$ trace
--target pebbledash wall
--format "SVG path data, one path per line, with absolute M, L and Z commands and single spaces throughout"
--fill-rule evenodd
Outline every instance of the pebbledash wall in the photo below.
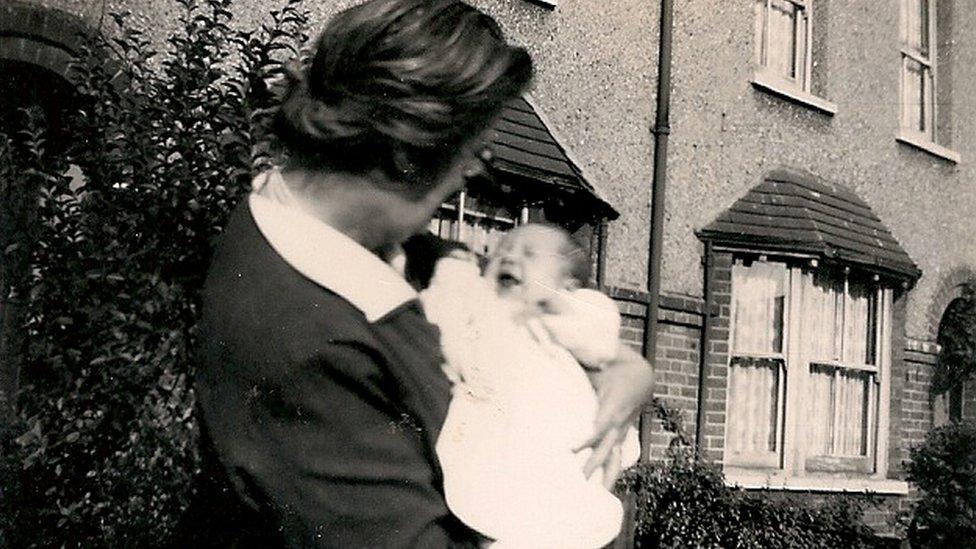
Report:
M 976 86 L 976 10 L 969 9 L 968 0 L 936 0 L 948 31 L 938 66 L 940 140 L 960 157 L 957 162 L 896 140 L 899 131 L 900 1 L 805 0 L 814 9 L 812 94 L 835 105 L 833 114 L 756 86 L 754 1 L 683 0 L 675 3 L 672 112 L 664 238 L 662 305 L 657 324 L 656 395 L 684 412 L 689 433 L 694 431 L 705 302 L 703 298 L 703 245 L 695 234 L 779 166 L 794 168 L 845 186 L 864 199 L 924 273 L 895 303 L 893 319 L 888 465 L 888 478 L 903 479 L 901 463 L 934 423 L 931 382 L 937 351 L 935 343 L 940 317 L 976 267 L 976 98 L 967 92 Z M 538 66 L 532 96 L 587 177 L 622 214 L 609 228 L 606 262 L 606 280 L 624 315 L 623 336 L 638 346 L 643 338 L 651 173 L 653 142 L 649 131 L 654 112 L 659 6 L 658 0 L 538 0 L 471 0 L 499 19 L 511 39 L 529 48 Z M 704 456 L 718 463 L 723 461 L 731 304 L 731 253 L 716 253 L 710 275 L 714 297 L 708 308 L 713 314 L 705 356 Z M 7 0 L 6 5 L 42 8 L 55 21 L 64 11 L 98 31 L 107 12 L 129 10 L 162 34 L 175 25 L 175 5 L 161 0 Z M 0 9 L 0 29 L 19 28 L 19 34 L 0 34 L 0 58 L 11 39 L 47 25 L 43 18 L 10 22 L 13 11 Z M 870 516 L 879 530 L 890 532 L 895 511 L 906 506 L 912 497 L 894 493 Z M 239 0 L 234 9 L 238 21 L 255 22 L 278 2 Z M 650 417 L 642 427 L 652 457 L 660 455 L 669 438 Z M 307 2 L 318 23 L 355 1 Z M 965 388 L 964 417 L 976 418 L 976 385 Z M 830 493 L 830 487 L 810 486 L 807 491 L 819 494 Z M 52 30 L 37 44 L 51 43 Z

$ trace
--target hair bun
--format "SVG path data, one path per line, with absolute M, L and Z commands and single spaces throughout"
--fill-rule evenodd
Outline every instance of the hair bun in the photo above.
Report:
M 282 117 L 287 122 L 295 136 L 319 142 L 327 143 L 357 138 L 364 133 L 363 121 L 356 108 L 350 105 L 350 98 L 342 97 L 337 104 L 329 104 L 325 100 L 311 96 L 303 82 L 298 85 L 294 85 L 280 107 Z

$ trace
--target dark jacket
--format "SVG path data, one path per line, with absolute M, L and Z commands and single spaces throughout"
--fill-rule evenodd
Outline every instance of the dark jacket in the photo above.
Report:
M 372 323 L 345 299 L 296 272 L 272 247 L 258 229 L 246 200 L 233 214 L 212 263 L 204 293 L 196 383 L 204 465 L 200 490 L 187 530 L 189 543 L 200 546 L 275 547 L 439 547 L 475 545 L 478 537 L 454 518 L 446 507 L 434 446 L 450 400 L 450 385 L 442 370 L 438 331 L 425 320 L 417 300 L 407 302 Z M 343 257 L 329 258 L 341 267 Z

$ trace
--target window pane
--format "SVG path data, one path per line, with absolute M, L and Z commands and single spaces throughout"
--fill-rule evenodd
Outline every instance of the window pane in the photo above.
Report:
M 785 286 L 786 266 L 782 263 L 756 261 L 748 267 L 738 261 L 733 267 L 733 285 L 735 296 L 732 346 L 736 354 L 759 353 L 780 353 L 783 349 L 783 320 L 785 297 Z
M 917 32 L 918 38 L 918 49 L 923 55 L 928 56 L 929 52 L 930 39 L 929 32 L 929 0 L 915 0 L 919 3 L 918 27 Z
M 867 372 L 850 370 L 841 370 L 836 378 L 835 395 L 835 404 L 837 408 L 837 423 L 835 430 L 834 453 L 841 456 L 860 456 L 867 455 L 869 388 L 873 375 Z
M 727 428 L 727 446 L 734 453 L 767 453 L 777 451 L 778 417 L 780 386 L 781 361 L 777 359 L 759 359 L 744 357 L 733 357 L 730 365 L 729 378 L 729 398 Z
M 764 46 L 766 42 L 766 0 L 754 0 L 755 20 L 754 32 L 755 44 L 755 59 L 758 64 L 762 65 L 766 64 L 764 57 Z
M 902 125 L 914 131 L 924 132 L 926 127 L 925 121 L 926 115 L 924 107 L 925 87 L 925 67 L 913 59 L 906 57 L 904 61 L 902 111 Z
M 812 455 L 831 455 L 832 446 L 834 421 L 834 405 L 833 398 L 834 368 L 811 363 L 808 396 L 810 405 L 805 421 L 807 432 L 808 447 Z
M 795 63 L 797 51 L 796 21 L 797 7 L 787 0 L 772 0 L 769 12 L 766 58 L 766 66 L 777 74 L 791 79 L 797 76 Z
M 431 232 L 443 238 L 461 241 L 473 251 L 480 254 L 488 254 L 495 248 L 503 235 L 515 226 L 517 217 L 514 208 L 500 206 L 467 194 L 464 207 L 465 212 L 463 221 L 459 221 L 457 208 L 459 204 L 458 199 L 452 198 L 440 208 L 431 221 L 429 227 Z
M 811 404 L 807 421 L 809 448 L 812 456 L 863 456 L 868 454 L 869 410 L 871 395 L 870 386 L 875 376 L 868 372 L 838 368 L 827 365 L 811 364 L 810 391 Z
M 921 7 L 925 0 L 902 0 L 904 3 L 903 15 L 904 19 L 903 24 L 905 42 L 907 46 L 915 50 L 920 50 L 922 41 L 921 30 L 921 20 L 922 9 Z
M 874 311 L 876 304 L 876 292 L 872 285 L 857 281 L 851 281 L 849 285 L 849 294 L 845 305 L 844 324 L 845 340 L 842 361 L 846 364 L 874 364 L 875 316 Z
M 802 351 L 812 361 L 832 362 L 840 358 L 841 341 L 840 322 L 843 313 L 840 299 L 843 289 L 842 283 L 827 270 L 804 273 L 803 280 L 801 307 L 798 312 L 802 315 L 800 323 Z

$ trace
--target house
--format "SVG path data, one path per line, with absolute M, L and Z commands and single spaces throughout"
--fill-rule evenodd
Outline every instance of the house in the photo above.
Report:
M 976 386 L 972 382 L 940 396 L 932 392 L 941 320 L 967 282 L 976 278 L 976 99 L 966 92 L 976 86 L 976 14 L 964 0 L 889 0 L 882 2 L 823 0 L 684 0 L 675 4 L 670 143 L 663 242 L 661 307 L 657 319 L 657 395 L 682 411 L 706 458 L 722 465 L 728 480 L 746 487 L 818 494 L 865 490 L 882 495 L 885 504 L 870 517 L 880 530 L 891 530 L 890 518 L 912 498 L 901 467 L 910 447 L 948 416 L 976 418 Z M 505 229 L 523 220 L 545 218 L 565 223 L 591 243 L 597 280 L 621 304 L 625 337 L 637 344 L 644 340 L 653 147 L 654 90 L 657 77 L 658 1 L 476 0 L 475 4 L 496 16 L 512 38 L 531 50 L 539 71 L 529 99 L 510 104 L 493 136 L 491 167 L 471 194 L 445 206 L 432 228 L 487 250 Z M 56 90 L 77 29 L 97 32 L 103 12 L 118 5 L 100 0 L 10 0 L 0 7 L 0 68 Z M 173 25 L 172 8 L 165 2 L 137 0 L 124 5 L 162 31 Z M 659 456 L 669 438 L 650 417 L 642 428 L 650 456 Z M 267 2 L 240 0 L 235 8 L 241 19 L 255 18 L 268 9 Z M 310 3 L 316 22 L 353 2 Z

